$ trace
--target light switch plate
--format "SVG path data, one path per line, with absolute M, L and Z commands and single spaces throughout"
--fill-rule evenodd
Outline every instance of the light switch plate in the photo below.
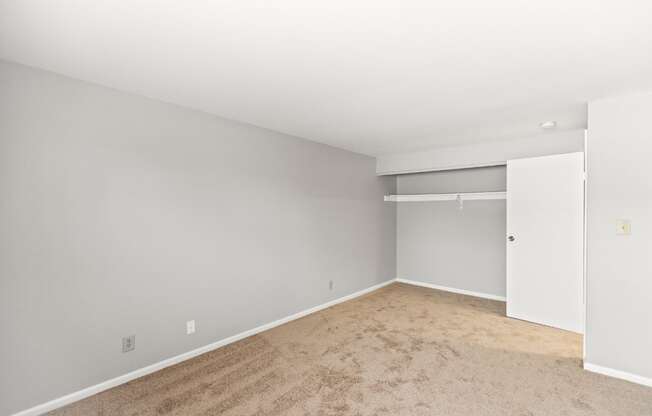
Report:
M 193 334 L 195 331 L 195 321 L 193 320 L 189 321 L 187 321 L 187 326 L 186 324 L 187 330 L 187 334 Z
M 631 220 L 627 219 L 618 219 L 617 222 L 617 235 L 631 235 Z

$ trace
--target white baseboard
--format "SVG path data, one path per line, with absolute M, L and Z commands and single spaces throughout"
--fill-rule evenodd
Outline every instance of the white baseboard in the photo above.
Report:
M 647 386 L 652 387 L 652 378 L 645 377 L 638 375 L 618 370 L 589 363 L 585 362 L 583 366 L 585 370 L 604 375 L 620 379 Z
M 396 281 L 402 283 L 434 289 L 455 293 L 487 299 L 501 301 L 505 302 L 506 298 L 502 296 L 495 295 L 478 292 L 471 291 L 443 286 L 412 280 L 401 278 L 397 278 Z
M 14 414 L 13 416 L 37 416 L 91 396 L 117 386 L 195 357 L 248 337 L 265 331 L 308 315 L 338 304 L 361 296 L 393 283 L 396 280 L 390 280 L 385 282 L 297 313 L 255 328 L 173 357 L 92 386 Z

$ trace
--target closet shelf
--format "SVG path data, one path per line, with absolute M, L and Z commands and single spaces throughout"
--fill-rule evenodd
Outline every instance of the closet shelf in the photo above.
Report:
M 423 194 L 401 195 L 388 195 L 384 196 L 384 201 L 389 202 L 417 202 L 440 201 L 454 201 L 485 200 L 502 200 L 506 199 L 506 192 L 476 192 L 472 193 L 457 193 L 435 194 Z

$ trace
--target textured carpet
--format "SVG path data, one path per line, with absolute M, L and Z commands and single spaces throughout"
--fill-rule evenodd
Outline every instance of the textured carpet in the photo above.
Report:
M 341 304 L 118 387 L 51 413 L 55 415 L 166 415 L 202 416 L 215 415 L 317 415 L 429 415 L 465 416 L 480 415 L 512 416 L 541 415 L 628 415 L 637 416 L 652 415 L 652 389 L 581 370 L 581 337 L 576 334 L 506 318 L 503 303 L 399 284 L 394 284 L 366 296 Z

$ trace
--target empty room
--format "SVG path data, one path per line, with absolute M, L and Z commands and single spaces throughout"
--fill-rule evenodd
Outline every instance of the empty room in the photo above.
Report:
M 0 416 L 652 416 L 652 2 L 639 0 L 458 1 L 338 0 L 221 0 L 194 2 L 163 0 L 0 0 Z

